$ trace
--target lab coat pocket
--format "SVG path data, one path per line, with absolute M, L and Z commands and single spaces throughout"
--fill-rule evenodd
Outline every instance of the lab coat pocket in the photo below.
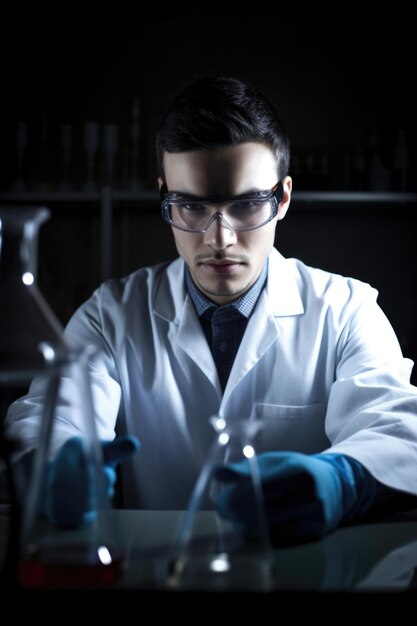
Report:
M 270 450 L 289 450 L 307 453 L 317 453 L 328 447 L 330 443 L 325 434 L 324 426 L 325 422 L 326 405 L 322 403 L 316 403 L 311 405 L 295 406 L 268 404 L 255 404 L 254 409 L 254 417 L 262 422 L 262 427 L 257 437 L 256 446 L 258 452 Z

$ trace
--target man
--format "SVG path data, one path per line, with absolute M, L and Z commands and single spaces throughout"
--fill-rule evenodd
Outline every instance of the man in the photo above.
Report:
M 129 508 L 184 509 L 215 435 L 209 418 L 216 414 L 231 424 L 250 417 L 263 423 L 257 442 L 258 460 L 265 497 L 267 518 L 272 536 L 316 538 L 367 513 L 383 509 L 417 494 L 417 389 L 410 384 L 411 361 L 403 357 L 393 329 L 376 302 L 377 290 L 357 280 L 311 268 L 296 259 L 286 259 L 274 248 L 275 230 L 289 209 L 292 185 L 289 169 L 289 141 L 273 107 L 259 91 L 236 79 L 224 77 L 199 79 L 177 96 L 161 122 L 157 140 L 163 218 L 171 226 L 179 256 L 174 262 L 143 268 L 122 279 L 106 281 L 74 315 L 65 330 L 69 340 L 78 345 L 93 345 L 96 351 L 90 362 L 97 429 L 101 440 L 114 440 L 112 461 L 123 459 L 120 486 L 123 506 Z M 245 460 L 217 474 L 230 484 L 219 506 L 222 514 L 250 529 L 250 514 L 242 503 L 247 466 Z M 40 383 L 35 380 L 27 396 L 11 406 L 7 420 L 11 434 L 28 441 L 35 436 L 36 402 Z M 63 441 L 79 432 L 63 401 L 59 409 Z M 133 455 L 135 440 L 141 448 Z

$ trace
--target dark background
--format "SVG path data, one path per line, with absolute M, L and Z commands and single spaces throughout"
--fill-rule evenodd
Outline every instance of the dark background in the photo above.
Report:
M 74 9 L 47 11 L 26 9 L 19 14 L 3 15 L 1 45 L 3 147 L 13 145 L 14 123 L 21 119 L 29 123 L 30 143 L 34 150 L 39 138 L 42 115 L 46 115 L 50 129 L 50 149 L 56 147 L 59 123 L 71 123 L 79 134 L 83 123 L 88 120 L 118 124 L 121 130 L 130 123 L 132 100 L 137 95 L 141 100 L 142 150 L 146 155 L 141 173 L 148 187 L 154 185 L 155 171 L 153 143 L 156 124 L 174 94 L 192 78 L 210 73 L 232 74 L 251 81 L 268 95 L 276 106 L 292 140 L 294 156 L 305 159 L 309 153 L 330 156 L 331 186 L 338 188 L 354 183 L 344 175 L 345 160 L 351 160 L 350 170 L 359 151 L 369 152 L 372 142 L 379 141 L 383 164 L 390 167 L 397 131 L 406 129 L 411 155 L 414 161 L 415 117 L 414 21 L 405 3 L 397 2 L 389 11 L 364 9 L 364 3 L 337 3 L 331 11 L 317 3 L 284 2 L 266 3 L 258 2 L 248 12 L 239 4 L 212 1 L 208 6 L 175 2 L 175 8 L 157 5 L 155 9 L 131 5 L 110 10 Z M 3 188 L 8 177 L 13 177 L 13 158 L 8 157 L 2 170 Z M 49 181 L 58 182 L 58 158 L 49 163 Z M 34 179 L 37 164 L 32 162 L 32 171 L 27 174 Z M 81 163 L 75 173 L 82 173 Z
M 415 22 L 405 1 L 389 5 L 389 10 L 363 3 L 335 3 L 331 9 L 324 5 L 293 2 L 255 3 L 247 10 L 239 3 L 212 2 L 206 6 L 184 3 L 165 6 L 120 5 L 115 9 L 64 6 L 54 9 L 2 9 L 0 46 L 1 62 L 1 100 L 0 192 L 10 192 L 17 176 L 16 123 L 26 122 L 28 138 L 22 170 L 30 203 L 39 194 L 59 190 L 62 182 L 62 152 L 59 142 L 61 124 L 71 124 L 73 135 L 70 178 L 74 191 L 83 190 L 86 178 L 86 158 L 83 146 L 83 129 L 85 121 L 116 125 L 120 136 L 113 181 L 114 189 L 130 191 L 132 186 L 129 156 L 133 100 L 140 99 L 139 188 L 157 190 L 154 139 L 157 122 L 176 93 L 194 77 L 216 73 L 230 74 L 251 81 L 271 99 L 286 126 L 292 142 L 292 166 L 295 194 L 290 213 L 277 230 L 277 247 L 287 256 L 295 256 L 314 266 L 358 277 L 379 289 L 379 302 L 394 325 L 406 356 L 417 359 L 416 306 L 417 263 L 416 254 L 416 202 L 393 199 L 388 203 L 322 203 L 297 200 L 297 191 L 416 191 L 415 54 Z M 43 203 L 51 209 L 51 219 L 41 228 L 39 282 L 42 291 L 63 323 L 103 278 L 100 268 L 100 202 L 70 202 L 45 195 Z M 146 201 L 117 201 L 114 206 L 112 275 L 121 275 L 137 267 L 176 256 L 170 233 L 160 220 L 157 198 Z M 394 151 L 400 131 L 404 131 L 408 150 L 406 184 L 400 187 L 395 169 Z M 97 187 L 106 182 L 101 147 L 96 162 Z M 379 178 L 371 178 L 371 163 L 379 162 Z

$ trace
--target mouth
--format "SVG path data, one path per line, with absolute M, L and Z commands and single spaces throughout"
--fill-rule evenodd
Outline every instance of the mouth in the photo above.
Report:
M 239 269 L 243 264 L 242 262 L 233 260 L 223 259 L 221 261 L 209 260 L 202 262 L 201 265 L 203 267 L 208 271 L 215 274 L 229 274 L 233 273 Z

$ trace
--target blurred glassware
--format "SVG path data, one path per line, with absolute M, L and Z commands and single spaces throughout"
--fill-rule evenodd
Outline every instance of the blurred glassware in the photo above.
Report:
M 95 430 L 93 404 L 88 369 L 89 349 L 70 352 L 60 362 L 56 361 L 49 375 L 37 377 L 32 383 L 42 413 L 36 438 L 36 447 L 24 455 L 16 465 L 17 489 L 22 511 L 19 558 L 17 574 L 19 584 L 25 588 L 93 588 L 117 582 L 123 574 L 125 564 L 122 552 L 116 541 L 116 532 L 110 517 L 110 502 L 103 467 L 102 449 Z M 66 455 L 59 472 L 51 463 L 69 440 L 74 441 L 73 437 L 55 428 L 60 421 L 65 423 L 68 419 L 76 423 L 78 433 L 76 455 Z M 59 409 L 56 402 L 59 395 Z
M 228 424 L 222 416 L 212 416 L 209 420 L 215 431 L 216 436 L 195 486 L 186 511 L 177 530 L 168 559 L 167 587 L 174 590 L 209 590 L 216 591 L 233 590 L 268 591 L 271 585 L 272 552 L 268 530 L 261 483 L 254 445 L 256 435 L 262 427 L 262 421 L 252 417 Z M 251 475 L 245 505 L 253 514 L 253 533 L 250 539 L 243 535 L 238 524 L 229 522 L 222 518 L 218 512 L 219 500 L 223 489 L 228 489 L 216 477 L 216 471 L 224 464 L 239 462 L 246 458 L 249 462 Z
M 52 345 L 57 355 L 66 352 L 67 346 L 61 325 L 37 287 L 38 239 L 39 228 L 50 215 L 49 209 L 38 206 L 16 206 L 0 206 L 0 291 L 1 297 L 0 318 L 0 383 L 15 384 L 24 384 L 30 381 L 34 375 L 43 369 L 49 361 L 45 361 L 44 349 L 46 344 Z
M 11 520 L 10 533 L 3 558 L 3 577 L 14 578 L 18 586 L 33 588 L 96 586 L 114 582 L 121 576 L 124 558 L 117 546 L 110 520 L 107 486 L 102 468 L 102 450 L 96 434 L 91 388 L 87 365 L 91 349 L 87 346 L 80 351 L 67 344 L 62 327 L 36 285 L 38 232 L 40 226 L 50 215 L 48 208 L 37 206 L 0 206 L 0 385 L 2 393 L 1 424 L 2 460 L 0 460 L 0 483 L 6 487 L 2 492 L 1 513 L 7 512 Z M 56 425 L 66 419 L 76 420 L 82 444 L 82 460 L 86 469 L 88 497 L 91 505 L 90 523 L 80 528 L 59 529 L 47 518 L 47 498 L 50 494 L 50 463 L 71 433 L 59 437 Z M 8 402 L 14 387 L 19 388 L 30 383 L 36 393 L 22 405 L 30 414 L 31 420 L 5 421 Z M 76 496 L 70 485 L 66 497 L 70 503 Z M 60 411 L 56 401 L 60 397 Z

